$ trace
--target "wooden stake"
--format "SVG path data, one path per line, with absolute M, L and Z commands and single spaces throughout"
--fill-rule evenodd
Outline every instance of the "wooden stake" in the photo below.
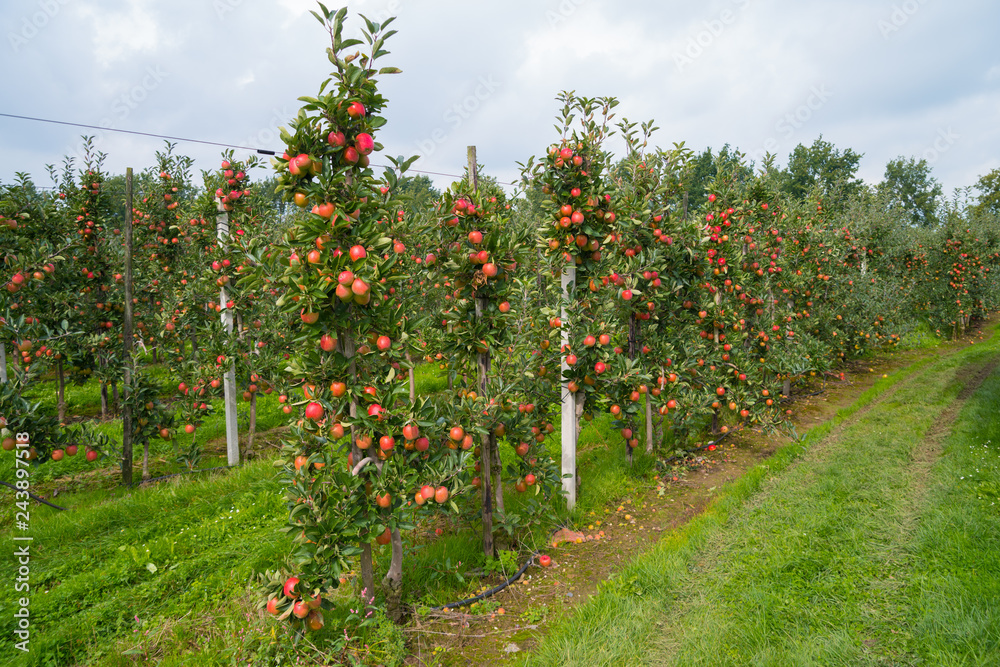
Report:
M 561 386 L 561 436 L 562 450 L 561 459 L 562 481 L 568 507 L 571 511 L 575 507 L 577 491 L 576 476 L 576 457 L 577 435 L 576 402 L 574 394 L 569 390 L 567 381 L 562 381 Z M 567 261 L 561 277 L 562 296 L 561 317 L 562 322 L 561 339 L 562 345 L 569 345 L 568 313 L 566 307 L 570 297 L 570 286 L 576 282 L 576 266 Z M 561 355 L 561 368 L 563 373 L 569 369 L 564 351 Z
M 236 395 L 235 360 L 231 360 L 223 378 L 226 432 L 227 442 L 227 462 L 229 466 L 239 465 L 240 460 Z M 222 246 L 229 236 L 229 221 L 221 200 L 217 198 L 217 238 Z M 231 334 L 233 330 L 233 311 L 226 306 L 228 302 L 226 288 L 222 285 L 220 292 L 221 319 L 227 333 Z
M 124 269 L 124 323 L 123 334 L 124 356 L 124 404 L 122 412 L 123 418 L 123 442 L 121 468 L 123 486 L 132 486 L 133 453 L 132 432 L 132 414 L 130 400 L 132 387 L 133 321 L 132 295 L 133 281 L 132 263 L 133 241 L 133 173 L 130 166 L 126 172 L 126 213 L 124 221 L 125 264 Z

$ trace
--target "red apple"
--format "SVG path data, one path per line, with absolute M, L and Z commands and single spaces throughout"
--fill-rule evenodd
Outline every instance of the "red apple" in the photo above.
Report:
M 362 133 L 357 135 L 355 141 L 355 145 L 358 151 L 362 155 L 369 155 L 374 149 L 374 141 L 371 135 L 367 133 Z
M 296 577 L 292 576 L 288 578 L 283 586 L 283 592 L 286 597 L 298 597 L 298 594 L 295 589 L 300 580 Z
M 345 146 L 346 140 L 344 133 L 339 131 L 333 131 L 328 134 L 327 141 L 329 145 L 335 148 L 339 148 Z
M 366 113 L 366 110 L 363 104 L 357 101 L 350 104 L 347 110 L 348 115 L 353 119 L 364 117 Z

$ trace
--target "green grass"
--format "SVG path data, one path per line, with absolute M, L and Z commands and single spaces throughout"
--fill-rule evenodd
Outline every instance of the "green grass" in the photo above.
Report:
M 912 543 L 913 565 L 905 595 L 908 613 L 903 616 L 912 652 L 928 664 L 943 665 L 995 665 L 1000 649 L 1000 533 L 998 529 L 1000 510 L 1000 374 L 994 373 L 965 406 L 934 473 L 934 484 L 929 493 L 927 510 L 922 514 Z
M 531 664 L 614 665 L 624 664 L 731 665 L 862 664 L 988 664 L 983 657 L 997 654 L 996 596 L 973 602 L 977 578 L 995 579 L 1000 572 L 995 552 L 1000 536 L 996 514 L 962 505 L 946 496 L 956 483 L 939 465 L 933 473 L 939 489 L 925 505 L 913 488 L 920 482 L 911 457 L 932 423 L 961 390 L 953 375 L 965 364 L 983 361 L 1000 350 L 1000 335 L 986 343 L 942 358 L 926 360 L 877 383 L 857 403 L 726 488 L 718 502 L 684 528 L 664 538 L 652 552 L 634 562 L 569 619 L 560 624 L 532 657 Z M 980 430 L 984 419 L 996 432 L 998 417 L 994 378 L 967 407 L 961 422 Z M 915 380 L 829 441 L 823 441 L 835 425 L 908 375 Z M 997 489 L 1000 482 L 996 467 L 977 489 Z M 971 516 L 971 527 L 956 526 L 957 515 Z M 930 577 L 928 569 L 934 563 L 946 576 Z M 983 457 L 983 439 L 968 450 Z M 950 539 L 949 549 L 940 549 L 940 539 Z M 979 460 L 981 474 L 991 469 Z M 937 511 L 949 513 L 931 521 Z
M 183 647 L 185 637 L 210 619 L 222 625 L 240 612 L 240 607 L 226 603 L 244 595 L 252 574 L 282 560 L 291 543 L 279 532 L 285 507 L 270 462 L 258 462 L 224 475 L 166 483 L 129 492 L 119 489 L 111 499 L 71 513 L 58 514 L 48 508 L 31 507 L 31 621 L 33 629 L 30 658 L 49 657 L 55 665 L 104 660 L 103 664 L 127 664 L 127 659 L 114 659 L 115 644 L 149 628 L 170 624 L 175 629 L 173 641 Z M 13 656 L 13 592 L 7 587 L 2 598 L 0 656 L 9 661 Z M 14 579 L 14 560 L 5 557 L 0 567 L 6 582 Z M 4 553 L 13 553 L 11 534 L 0 539 Z

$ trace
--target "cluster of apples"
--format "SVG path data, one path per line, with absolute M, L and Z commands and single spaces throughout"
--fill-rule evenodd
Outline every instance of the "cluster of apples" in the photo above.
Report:
M 608 226 L 614 223 L 617 215 L 609 209 L 611 198 L 610 194 L 592 194 L 598 187 L 597 175 L 592 172 L 592 160 L 587 154 L 589 148 L 582 142 L 572 143 L 567 140 L 549 147 L 546 158 L 546 168 L 542 175 L 542 192 L 550 196 L 552 207 L 551 223 L 545 227 L 549 252 L 561 252 L 567 260 L 581 265 L 585 259 L 596 262 L 601 260 L 601 240 L 605 235 Z
M 232 211 L 234 202 L 248 194 L 245 169 L 243 163 L 223 160 L 221 164 L 225 186 L 216 190 L 216 197 L 226 211 Z
M 282 596 L 285 600 L 280 600 L 277 595 L 270 597 L 266 605 L 267 612 L 278 617 L 283 614 L 282 607 L 288 610 L 289 602 L 291 615 L 298 619 L 304 620 L 306 626 L 311 630 L 320 630 L 324 625 L 324 617 L 321 609 L 323 601 L 319 594 L 304 596 L 299 593 L 300 578 L 291 575 L 282 587 Z

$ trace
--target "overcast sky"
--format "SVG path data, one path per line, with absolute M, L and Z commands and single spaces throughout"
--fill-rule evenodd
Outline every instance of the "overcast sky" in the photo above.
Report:
M 376 19 L 398 16 L 383 65 L 398 65 L 404 73 L 382 78 L 388 122 L 378 136 L 391 156 L 422 154 L 414 169 L 461 175 L 467 145 L 477 145 L 480 164 L 503 182 L 518 179 L 518 165 L 558 138 L 553 125 L 560 90 L 620 99 L 619 115 L 634 121 L 654 119 L 660 128 L 653 138 L 660 147 L 683 141 L 697 151 L 729 144 L 756 158 L 773 151 L 782 166 L 797 143 L 809 145 L 820 135 L 837 147 L 863 153 L 860 176 L 873 183 L 881 180 L 886 162 L 899 156 L 926 158 L 948 194 L 1000 165 L 1000 2 L 952 0 L 719 0 L 704 2 L 604 0 L 463 0 L 351 0 L 347 33 L 357 32 L 357 11 Z M 308 11 L 317 6 L 310 0 L 6 0 L 0 6 L 1 63 L 0 112 L 276 150 L 284 149 L 276 132 L 299 108 L 298 96 L 314 94 L 331 69 L 325 53 L 329 37 Z M 44 167 L 78 151 L 80 134 L 96 134 L 111 173 L 152 166 L 161 140 L 0 117 L 0 181 L 9 182 L 16 171 L 28 171 L 40 185 L 50 184 Z M 196 159 L 196 170 L 217 168 L 221 148 L 180 142 L 177 150 Z M 431 176 L 440 188 L 455 179 Z

